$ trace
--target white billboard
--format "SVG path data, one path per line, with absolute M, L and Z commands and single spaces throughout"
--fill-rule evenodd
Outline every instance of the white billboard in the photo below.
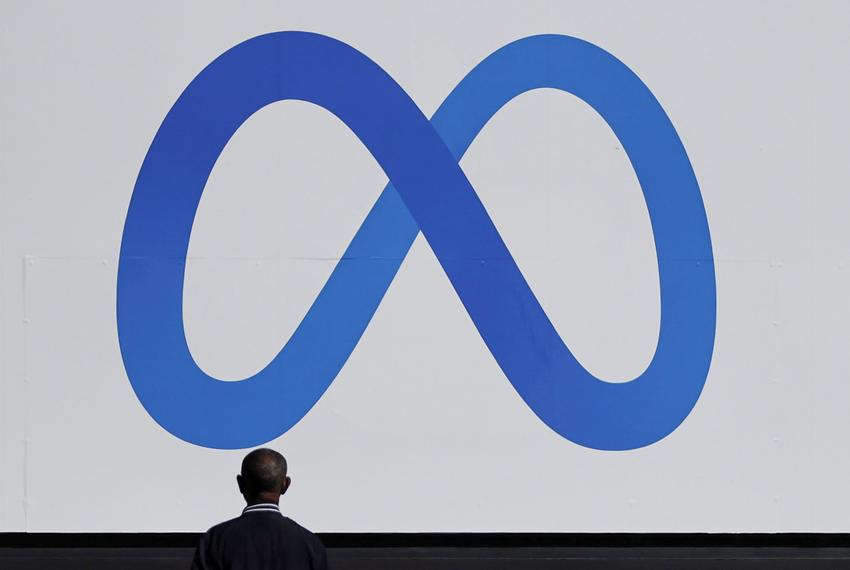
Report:
M 330 532 L 848 532 L 850 462 L 842 452 L 850 424 L 845 344 L 850 343 L 847 205 L 850 47 L 843 31 L 850 11 L 843 3 L 703 2 L 371 2 L 222 4 L 149 2 L 132 4 L 83 1 L 2 4 L 0 119 L 0 239 L 2 298 L 0 309 L 0 532 L 199 532 L 241 509 L 234 478 L 246 448 L 265 445 L 285 453 L 294 484 L 283 500 L 283 510 L 312 530 Z

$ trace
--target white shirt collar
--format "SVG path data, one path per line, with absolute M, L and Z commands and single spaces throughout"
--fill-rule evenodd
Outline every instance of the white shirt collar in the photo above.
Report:
M 275 512 L 280 513 L 279 505 L 272 503 L 259 503 L 254 505 L 246 506 L 243 510 L 243 514 L 255 512 Z

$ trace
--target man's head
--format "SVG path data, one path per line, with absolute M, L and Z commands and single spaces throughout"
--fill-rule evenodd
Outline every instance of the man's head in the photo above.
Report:
M 243 460 L 241 468 L 241 474 L 236 477 L 239 489 L 249 504 L 260 502 L 269 502 L 278 503 L 280 495 L 286 492 L 291 482 L 290 478 L 286 475 L 287 471 L 287 464 L 285 459 L 279 452 L 266 448 L 261 448 L 250 452 Z

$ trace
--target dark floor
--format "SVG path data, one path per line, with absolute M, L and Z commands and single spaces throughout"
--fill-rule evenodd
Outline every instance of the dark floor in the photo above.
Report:
M 508 547 L 373 547 L 369 548 L 329 548 L 331 569 L 342 570 L 465 570 L 487 570 L 596 569 L 620 568 L 633 569 L 681 568 L 686 569 L 805 569 L 850 568 L 850 548 L 838 547 Z M 194 549 L 183 547 L 65 548 L 2 547 L 0 551 L 0 570 L 96 570 L 107 569 L 146 570 L 187 569 Z

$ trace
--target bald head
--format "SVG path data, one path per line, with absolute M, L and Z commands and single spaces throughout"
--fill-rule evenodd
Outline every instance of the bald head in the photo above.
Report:
M 279 452 L 266 448 L 261 448 L 250 452 L 242 461 L 239 483 L 240 490 L 249 502 L 258 498 L 277 502 L 278 497 L 285 491 L 289 483 L 286 460 Z

